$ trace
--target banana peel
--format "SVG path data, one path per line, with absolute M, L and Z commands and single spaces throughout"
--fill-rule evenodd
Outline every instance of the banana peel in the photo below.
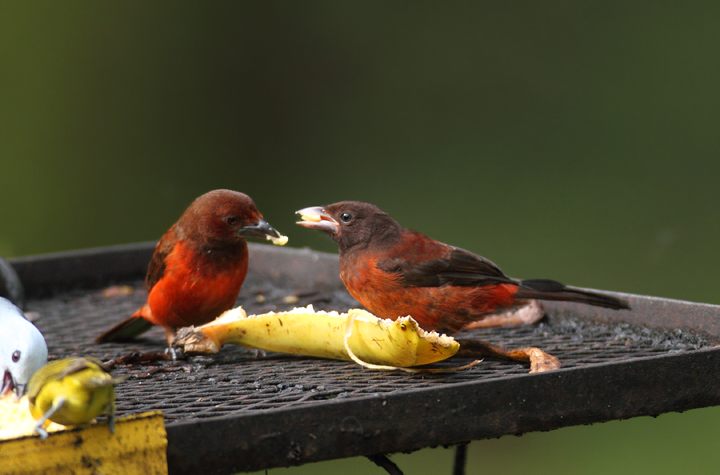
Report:
M 422 330 L 412 317 L 403 317 L 396 320 L 381 319 L 364 310 L 352 309 L 345 313 L 317 311 L 311 305 L 285 312 L 248 316 L 241 307 L 229 310 L 212 322 L 198 327 L 181 328 L 171 344 L 185 353 L 216 354 L 224 344 L 229 344 L 275 352 L 351 361 L 375 369 L 398 369 L 433 363 L 446 359 L 458 352 L 459 344 L 452 337 Z

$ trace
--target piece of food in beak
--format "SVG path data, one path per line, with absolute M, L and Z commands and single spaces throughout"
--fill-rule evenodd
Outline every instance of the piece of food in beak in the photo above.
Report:
M 300 215 L 303 220 L 295 223 L 306 228 L 321 230 L 333 234 L 337 234 L 339 231 L 339 223 L 331 216 L 325 212 L 324 208 L 320 207 L 308 207 L 295 212 Z
M 272 242 L 272 244 L 280 246 L 284 246 L 288 242 L 289 238 L 287 236 L 283 235 L 278 232 L 279 236 L 280 237 L 275 237 L 270 235 L 266 235 L 266 239 Z

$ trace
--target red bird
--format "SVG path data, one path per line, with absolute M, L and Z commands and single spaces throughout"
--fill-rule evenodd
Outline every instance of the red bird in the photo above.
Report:
M 411 315 L 423 329 L 452 333 L 462 330 L 466 325 L 481 320 L 490 314 L 522 305 L 529 299 L 561 300 L 578 302 L 615 309 L 628 308 L 627 304 L 615 298 L 572 288 L 551 280 L 519 280 L 508 277 L 491 261 L 465 250 L 439 242 L 402 226 L 374 205 L 355 201 L 345 201 L 322 207 L 311 207 L 298 211 L 303 220 L 298 225 L 327 232 L 339 247 L 341 277 L 350 294 L 371 312 L 382 318 L 395 319 L 399 316 Z
M 128 340 L 148 330 L 155 324 L 165 328 L 169 344 L 178 328 L 193 325 L 200 325 L 211 321 L 234 305 L 247 273 L 248 263 L 248 251 L 245 237 L 267 238 L 274 242 L 283 237 L 265 221 L 251 198 L 245 194 L 229 190 L 214 190 L 197 198 L 163 236 L 157 245 L 148 267 L 146 283 L 149 294 L 147 303 L 130 317 L 96 338 L 98 343 Z

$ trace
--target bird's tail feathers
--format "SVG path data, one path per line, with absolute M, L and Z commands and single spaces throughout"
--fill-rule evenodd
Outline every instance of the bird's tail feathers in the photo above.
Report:
M 102 343 L 126 341 L 133 339 L 153 327 L 153 324 L 141 316 L 145 310 L 149 311 L 147 304 L 134 314 L 113 327 L 95 339 L 95 343 Z
M 613 309 L 630 309 L 629 305 L 625 302 L 615 297 L 587 291 L 567 286 L 553 280 L 541 279 L 521 280 L 514 298 L 526 299 L 555 300 L 576 302 Z

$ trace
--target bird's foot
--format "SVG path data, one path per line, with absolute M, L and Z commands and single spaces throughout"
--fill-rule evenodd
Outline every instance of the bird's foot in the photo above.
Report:
M 177 348 L 169 347 L 165 349 L 165 354 L 169 354 L 171 356 L 172 360 L 172 361 L 185 360 L 187 359 L 186 355 L 184 354 L 182 350 L 181 350 Z
M 561 367 L 560 361 L 555 357 L 535 347 L 525 347 L 517 349 L 510 349 L 478 340 L 473 340 L 457 339 L 460 345 L 460 349 L 456 355 L 459 357 L 470 357 L 474 358 L 487 356 L 527 363 L 530 363 L 530 373 L 535 373 L 558 369 Z
M 38 426 L 36 426 L 34 430 L 34 432 L 38 434 L 40 439 L 44 441 L 45 440 L 46 440 L 49 435 L 48 431 L 42 427 Z
M 267 356 L 267 352 L 265 350 L 253 348 L 251 349 L 246 349 L 245 353 L 248 354 L 252 355 L 253 359 L 263 358 Z

